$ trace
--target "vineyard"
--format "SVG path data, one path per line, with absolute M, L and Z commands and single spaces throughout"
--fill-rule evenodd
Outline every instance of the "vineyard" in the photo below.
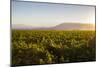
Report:
M 12 49 L 11 48 L 12 56 L 12 65 L 29 65 L 46 64 L 63 63 L 77 62 L 94 61 L 96 60 L 95 56 L 96 48 L 96 44 L 95 39 L 96 41 L 95 31 L 73 31 L 75 30 L 69 31 L 57 31 L 53 30 L 55 31 L 47 30 L 48 31 L 44 30 L 43 31 L 37 30 L 12 30 L 11 47 Z

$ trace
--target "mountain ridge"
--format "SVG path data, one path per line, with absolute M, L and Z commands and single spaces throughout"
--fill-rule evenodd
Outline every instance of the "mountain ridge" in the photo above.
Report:
M 20 31 L 20 29 L 24 30 L 22 29 L 27 30 L 27 29 L 30 30 L 95 30 L 95 25 L 91 24 L 87 23 L 89 24 L 85 23 L 62 23 L 55 26 L 51 27 L 35 27 L 27 25 L 21 25 L 23 24 L 15 25 L 13 23 L 12 28 L 13 29 L 19 29 Z

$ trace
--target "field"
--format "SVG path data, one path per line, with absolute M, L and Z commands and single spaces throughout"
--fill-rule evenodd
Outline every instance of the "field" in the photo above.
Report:
M 12 65 L 30 65 L 45 64 L 62 63 L 79 62 L 91 61 L 95 61 L 96 60 L 95 56 L 96 48 L 96 44 L 95 39 L 96 41 L 95 31 L 73 31 L 75 30 L 69 31 L 55 31 L 55 30 L 53 31 L 49 30 L 45 31 L 47 30 L 42 31 L 38 30 L 12 30 L 11 41 L 13 42 L 11 42 L 12 44 L 11 46 L 12 50 L 11 48 L 12 56 Z

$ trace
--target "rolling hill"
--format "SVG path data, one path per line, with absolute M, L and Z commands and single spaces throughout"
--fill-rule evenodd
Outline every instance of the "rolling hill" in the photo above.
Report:
M 51 29 L 58 30 L 95 30 L 95 25 L 91 24 L 87 24 L 77 23 L 64 23 L 57 25 Z

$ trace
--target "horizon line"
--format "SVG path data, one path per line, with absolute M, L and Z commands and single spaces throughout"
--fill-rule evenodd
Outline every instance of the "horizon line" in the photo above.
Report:
M 12 27 L 14 25 L 25 26 L 38 27 L 45 27 L 43 28 L 48 27 L 53 27 L 58 25 L 67 23 L 68 24 L 89 24 L 95 26 L 97 24 L 95 23 L 85 23 L 73 22 L 62 22 L 64 23 L 55 24 L 57 25 L 50 26 L 46 25 L 48 26 L 43 26 L 40 24 L 42 26 L 35 26 L 32 24 L 16 24 L 12 23 Z

